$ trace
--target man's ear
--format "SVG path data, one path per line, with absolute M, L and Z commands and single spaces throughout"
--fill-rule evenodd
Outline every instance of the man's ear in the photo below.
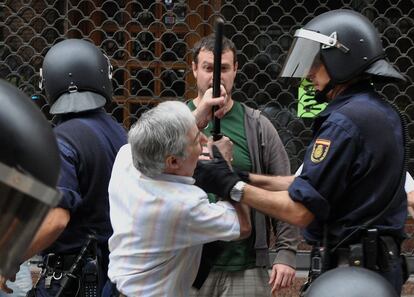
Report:
M 192 70 L 194 78 L 197 79 L 197 66 L 195 62 L 193 60 L 192 65 Z
M 179 169 L 180 167 L 180 160 L 174 156 L 173 155 L 169 155 L 165 160 L 165 172 L 167 173 L 171 173 Z

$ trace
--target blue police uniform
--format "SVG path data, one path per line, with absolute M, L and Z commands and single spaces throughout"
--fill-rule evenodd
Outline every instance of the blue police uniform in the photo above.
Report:
M 312 244 L 322 241 L 324 224 L 328 227 L 328 241 L 331 247 L 339 243 L 353 232 L 355 233 L 345 243 L 349 244 L 360 241 L 363 234 L 362 230 L 355 231 L 361 225 L 381 212 L 390 202 L 397 189 L 398 195 L 387 212 L 372 225 L 378 229 L 380 235 L 388 235 L 395 239 L 398 246 L 405 237 L 404 226 L 407 214 L 406 192 L 400 183 L 404 154 L 403 131 L 400 118 L 397 112 L 375 92 L 369 82 L 365 81 L 352 85 L 331 102 L 314 122 L 314 137 L 306 153 L 303 170 L 300 176 L 295 179 L 288 190 L 292 199 L 303 204 L 314 214 L 315 219 L 304 231 L 304 238 Z M 387 278 L 392 282 L 399 283 L 394 287 L 401 289 L 400 281 Z
M 58 206 L 70 211 L 71 218 L 66 228 L 57 240 L 48 248 L 44 251 L 45 255 L 51 253 L 58 255 L 65 255 L 62 265 L 59 269 L 67 270 L 73 259 L 70 255 L 76 255 L 87 241 L 89 235 L 96 235 L 99 251 L 101 255 L 101 271 L 103 277 L 107 278 L 108 252 L 107 242 L 112 232 L 109 216 L 108 185 L 114 161 L 119 148 L 127 142 L 126 130 L 111 118 L 102 108 L 82 113 L 62 115 L 62 120 L 54 129 L 61 155 L 61 169 L 58 189 L 63 193 L 63 197 Z M 37 296 L 46 296 L 53 295 L 58 287 L 54 281 L 50 289 L 44 289 L 44 278 L 38 283 Z

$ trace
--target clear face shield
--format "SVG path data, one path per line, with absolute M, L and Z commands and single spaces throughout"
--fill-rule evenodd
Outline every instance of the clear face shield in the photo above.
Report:
M 7 277 L 14 275 L 17 271 L 26 250 L 29 246 L 36 232 L 50 208 L 56 206 L 60 199 L 61 194 L 55 189 L 45 185 L 28 175 L 22 173 L 15 169 L 0 163 L 0 275 Z
M 335 47 L 346 52 L 350 50 L 347 48 L 338 41 L 336 36 L 336 32 L 334 32 L 329 36 L 324 35 L 317 32 L 304 29 L 298 29 L 294 35 L 295 38 L 289 51 L 288 56 L 280 74 L 281 77 L 307 78 L 312 69 L 316 69 L 321 65 L 320 52 L 323 50 Z

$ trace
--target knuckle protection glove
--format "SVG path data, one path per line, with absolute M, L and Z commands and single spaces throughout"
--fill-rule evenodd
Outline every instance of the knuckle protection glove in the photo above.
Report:
M 238 167 L 233 167 L 234 172 L 239 176 L 242 181 L 248 183 L 250 182 L 249 173 L 248 171 L 244 171 L 240 169 L 236 168 Z
M 231 170 L 229 166 L 222 156 L 220 152 L 215 145 L 213 147 L 213 153 L 214 159 L 206 161 L 202 160 L 198 161 L 197 166 L 194 172 L 195 184 L 206 192 L 215 194 L 222 198 L 230 199 L 230 192 L 236 183 L 241 180 L 237 174 Z

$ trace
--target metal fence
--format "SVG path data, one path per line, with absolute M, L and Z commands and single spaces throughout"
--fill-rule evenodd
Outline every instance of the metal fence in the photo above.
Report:
M 237 0 L 232 1 L 170 0 L 157 1 L 97 0 L 13 0 L 0 2 L 0 77 L 9 80 L 33 98 L 48 118 L 52 119 L 48 112 L 49 108 L 42 93 L 38 90 L 39 72 L 44 56 L 51 46 L 65 38 L 82 38 L 92 41 L 109 56 L 114 67 L 114 102 L 106 106 L 108 112 L 128 128 L 141 113 L 163 100 L 176 99 L 188 100 L 196 96 L 195 80 L 192 76 L 190 49 L 199 38 L 212 32 L 214 20 L 218 15 L 225 19 L 225 35 L 236 44 L 239 67 L 233 94 L 233 99 L 244 102 L 253 107 L 265 110 L 278 130 L 289 154 L 293 171 L 301 164 L 306 147 L 311 137 L 310 127 L 312 119 L 298 117 L 298 86 L 281 80 L 277 78 L 291 43 L 293 33 L 315 16 L 332 9 L 345 8 L 356 10 L 368 17 L 380 31 L 389 60 L 408 78 L 408 83 L 377 86 L 383 95 L 398 106 L 407 115 L 411 146 L 413 145 L 414 127 L 413 81 L 414 77 L 414 0 L 329 0 L 309 1 L 301 0 L 259 1 Z M 411 153 L 409 163 L 409 171 L 414 174 L 414 154 Z

